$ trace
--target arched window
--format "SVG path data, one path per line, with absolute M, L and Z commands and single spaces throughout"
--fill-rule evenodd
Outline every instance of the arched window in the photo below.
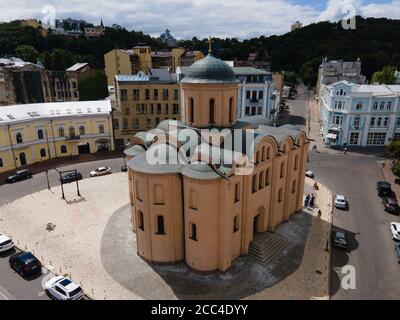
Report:
M 209 123 L 211 124 L 215 123 L 215 102 L 214 98 L 211 98 L 209 102 Z
M 194 122 L 194 99 L 192 98 L 190 98 L 189 111 L 189 122 Z
M 37 131 L 38 139 L 40 140 L 44 139 L 43 131 L 44 130 L 40 129 Z
M 189 205 L 190 209 L 197 210 L 198 208 L 198 200 L 196 191 L 192 189 L 190 189 L 189 194 Z
M 189 238 L 196 241 L 198 240 L 197 237 L 197 228 L 196 224 L 192 223 L 190 223 L 190 233 Z
M 266 157 L 265 150 L 266 152 L 266 149 L 264 145 L 262 148 L 261 157 L 261 161 L 265 161 Z
M 284 176 L 285 165 L 284 161 L 282 161 L 280 167 L 280 178 L 283 178 Z
M 233 97 L 231 97 L 229 101 L 229 122 L 232 122 L 230 123 L 234 122 L 234 114 L 233 101 Z
M 298 168 L 299 157 L 297 154 L 295 157 L 294 166 L 294 170 L 297 170 Z
M 19 145 L 19 143 L 23 143 L 23 141 L 22 134 L 18 132 L 16 135 L 16 141 Z
M 257 151 L 256 154 L 256 161 L 255 162 L 257 166 L 260 162 L 260 151 Z
M 139 182 L 137 179 L 135 182 L 135 189 L 136 199 L 140 201 L 142 201 L 142 199 L 140 193 Z
M 99 126 L 99 134 L 104 134 L 105 130 L 104 131 L 104 126 L 105 125 L 101 124 Z
M 282 200 L 283 194 L 283 190 L 284 189 L 280 188 L 278 194 L 278 202 L 279 204 Z
M 255 193 L 257 190 L 257 175 L 255 175 L 257 174 L 253 175 L 252 180 L 252 193 Z
M 85 135 L 85 127 L 84 126 L 80 126 L 79 129 L 79 134 L 81 135 Z
M 153 196 L 154 204 L 157 205 L 163 205 L 164 203 L 164 193 L 163 186 L 160 184 L 155 184 L 153 187 Z
M 237 232 L 239 229 L 239 215 L 237 215 L 234 217 L 233 224 L 233 233 Z
M 269 186 L 270 184 L 270 168 L 268 168 L 265 172 L 265 186 Z
M 64 128 L 61 127 L 58 129 L 59 137 L 64 137 L 65 135 L 65 133 Z
M 164 217 L 162 215 L 158 215 L 156 221 L 156 234 L 165 234 Z
M 70 128 L 69 126 L 69 136 L 73 137 L 74 135 L 75 137 L 75 128 L 71 126 Z
M 46 157 L 46 151 L 43 147 L 40 151 L 40 156 L 43 157 L 41 158 Z
M 271 148 L 269 147 L 267 147 L 267 159 L 269 160 L 271 156 L 271 150 L 270 152 Z
M 259 189 L 262 189 L 264 186 L 264 174 L 265 174 L 263 170 L 260 174 L 259 179 Z
M 240 184 L 239 182 L 235 184 L 235 193 L 234 202 L 236 203 L 240 201 Z
M 0 160 L 0 167 L 3 167 L 3 161 L 1 157 Z
M 138 217 L 137 222 L 138 220 L 138 225 L 139 229 L 142 229 L 140 230 L 144 231 L 144 216 L 142 211 L 138 210 Z
M 292 184 L 292 193 L 293 195 L 296 191 L 296 187 L 297 183 L 295 179 Z
M 67 147 L 64 145 L 62 145 L 61 148 L 61 153 L 63 154 L 67 153 Z

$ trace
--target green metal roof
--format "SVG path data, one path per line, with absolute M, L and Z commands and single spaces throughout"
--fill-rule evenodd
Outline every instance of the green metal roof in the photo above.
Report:
M 271 74 L 267 71 L 262 69 L 258 69 L 251 67 L 234 67 L 232 68 L 236 76 L 237 75 L 250 75 L 259 76 L 267 75 Z
M 181 83 L 237 83 L 239 82 L 234 73 L 231 67 L 221 60 L 216 58 L 210 53 L 204 58 L 193 63 L 189 68 L 185 70 L 185 75 Z

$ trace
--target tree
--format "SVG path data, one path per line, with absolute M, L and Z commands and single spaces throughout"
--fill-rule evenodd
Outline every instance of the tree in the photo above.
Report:
M 392 170 L 393 174 L 399 177 L 400 177 L 400 162 L 398 159 L 392 166 Z
M 386 152 L 388 152 L 389 156 L 394 159 L 400 160 L 400 140 L 393 140 L 387 145 L 385 147 Z
M 15 52 L 16 56 L 27 62 L 36 63 L 37 61 L 38 56 L 38 52 L 33 46 L 27 45 L 19 45 L 15 50 Z
M 391 85 L 396 83 L 396 75 L 395 77 L 396 68 L 392 66 L 386 66 L 380 71 L 378 71 L 373 74 L 372 78 L 372 82 L 378 82 L 376 83 Z
M 93 75 L 84 79 L 80 79 L 78 83 L 80 98 L 81 101 L 96 100 L 103 99 L 108 96 L 107 79 L 106 75 L 105 75 L 104 71 L 100 70 L 96 70 Z

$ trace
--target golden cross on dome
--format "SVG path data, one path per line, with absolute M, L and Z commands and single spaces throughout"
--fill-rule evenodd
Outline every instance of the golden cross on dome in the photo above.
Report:
M 212 39 L 210 35 L 208 38 L 209 48 L 208 52 L 211 53 L 212 53 L 212 44 L 214 41 Z

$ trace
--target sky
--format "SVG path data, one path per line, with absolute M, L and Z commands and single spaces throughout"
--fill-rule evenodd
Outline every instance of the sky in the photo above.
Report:
M 79 18 L 98 25 L 102 18 L 105 25 L 118 24 L 130 30 L 142 31 L 153 36 L 157 36 L 168 28 L 177 39 L 190 39 L 194 36 L 201 38 L 209 36 L 215 37 L 244 39 L 261 36 L 279 35 L 288 32 L 292 23 L 298 20 L 306 25 L 320 21 L 338 21 L 349 15 L 357 14 L 367 17 L 383 17 L 395 19 L 400 19 L 400 0 L 66 0 L 0 0 L 0 21 L 7 21 L 27 18 L 48 19 Z

